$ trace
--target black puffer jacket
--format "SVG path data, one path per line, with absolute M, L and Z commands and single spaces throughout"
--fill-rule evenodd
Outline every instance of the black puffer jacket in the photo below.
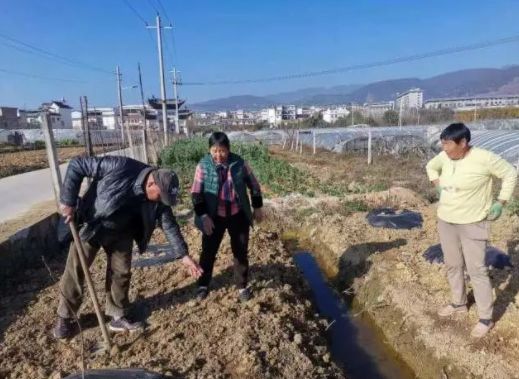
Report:
M 134 231 L 134 238 L 141 252 L 146 249 L 154 229 L 158 225 L 163 229 L 175 255 L 180 258 L 188 254 L 188 250 L 171 208 L 160 203 L 146 200 L 144 189 L 144 181 L 153 168 L 145 164 L 130 158 L 115 156 L 105 157 L 76 157 L 70 161 L 61 192 L 61 203 L 78 208 L 78 222 L 82 224 L 81 237 L 85 240 L 92 238 L 105 220 L 109 220 L 111 215 L 122 208 L 139 207 L 142 220 L 142 230 Z M 79 199 L 79 191 L 84 177 L 91 178 L 92 182 L 83 197 Z

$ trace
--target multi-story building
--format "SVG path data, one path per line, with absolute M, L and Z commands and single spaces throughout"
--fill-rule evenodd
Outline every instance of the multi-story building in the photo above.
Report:
M 519 107 L 519 95 L 511 95 L 509 96 L 487 96 L 465 97 L 452 98 L 434 99 L 427 100 L 424 105 L 426 109 L 435 109 L 446 108 L 454 110 L 472 110 L 476 108 L 491 108 L 514 107 Z
M 51 124 L 52 129 L 72 129 L 72 117 L 71 113 L 73 108 L 66 104 L 64 99 L 61 101 L 54 101 L 47 103 L 43 103 L 39 110 L 49 113 Z
M 0 107 L 0 129 L 17 129 L 21 126 L 19 126 L 18 113 L 18 109 L 14 107 Z
M 395 104 L 394 106 L 394 101 L 388 101 L 390 102 L 369 103 L 365 103 L 364 105 L 365 111 L 364 113 L 368 116 L 379 116 L 383 115 L 386 111 L 390 110 L 394 110 Z
M 328 108 L 323 111 L 322 110 L 323 121 L 330 123 L 335 123 L 339 118 L 343 117 L 347 117 L 350 112 L 347 108 L 343 106 L 338 106 L 340 107 L 332 107 Z
M 101 107 L 99 108 L 90 108 L 88 111 L 89 128 L 94 129 L 101 129 L 114 130 L 118 124 L 118 120 L 116 120 L 116 113 L 114 108 L 108 107 Z M 72 111 L 71 113 L 73 129 L 81 130 L 82 127 L 81 112 L 77 111 Z
M 286 106 L 282 106 L 282 114 L 281 116 L 282 120 L 295 120 L 296 118 L 297 113 L 296 106 L 294 105 L 284 105 Z
M 423 91 L 418 88 L 414 88 L 398 95 L 395 102 L 395 109 L 398 110 L 402 109 L 403 110 L 417 108 L 422 108 L 423 104 Z
M 20 109 L 18 113 L 19 113 L 19 118 L 20 128 L 37 128 L 41 127 L 41 123 L 40 112 L 39 110 L 22 110 Z
M 261 119 L 262 121 L 266 121 L 269 125 L 274 126 L 276 126 L 280 124 L 282 120 L 282 106 L 278 106 L 276 107 L 270 108 L 266 108 L 261 111 Z

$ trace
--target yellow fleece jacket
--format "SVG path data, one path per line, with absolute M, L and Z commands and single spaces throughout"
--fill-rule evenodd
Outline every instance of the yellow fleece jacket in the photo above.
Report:
M 463 159 L 457 160 L 451 160 L 446 153 L 442 152 L 429 161 L 426 167 L 427 174 L 430 181 L 439 179 L 439 183 L 442 188 L 437 213 L 440 219 L 447 222 L 457 224 L 466 224 L 480 222 L 486 218 L 492 203 L 492 181 L 495 176 L 503 181 L 498 200 L 509 201 L 512 195 L 517 179 L 516 169 L 508 162 L 492 152 L 476 147 L 472 147 Z

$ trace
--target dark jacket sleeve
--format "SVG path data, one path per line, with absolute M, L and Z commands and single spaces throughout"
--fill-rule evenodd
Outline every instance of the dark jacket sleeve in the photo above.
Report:
M 60 199 L 61 203 L 70 206 L 76 206 L 77 201 L 82 181 L 85 177 L 94 178 L 103 158 L 78 156 L 72 159 L 69 163 L 61 191 Z
M 173 250 L 173 253 L 177 259 L 188 255 L 188 248 L 186 243 L 183 237 L 179 226 L 173 213 L 171 208 L 166 206 L 162 206 L 159 210 L 159 224 L 166 236 Z
M 105 157 L 95 157 L 79 156 L 74 158 L 69 162 L 64 182 L 63 183 L 61 191 L 60 200 L 63 204 L 70 206 L 76 206 L 81 185 L 82 182 L 85 177 L 97 180 L 103 178 L 106 174 L 111 172 L 121 165 L 124 165 L 127 160 L 126 158 L 113 156 Z
M 263 199 L 261 190 L 261 186 L 253 173 L 251 168 L 247 162 L 245 162 L 245 182 L 250 191 L 251 195 L 251 204 L 253 208 L 261 208 L 263 205 Z

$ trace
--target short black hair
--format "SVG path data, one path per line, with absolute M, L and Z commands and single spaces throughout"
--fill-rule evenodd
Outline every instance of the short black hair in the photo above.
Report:
M 441 132 L 440 136 L 440 140 L 454 141 L 458 145 L 462 139 L 465 139 L 467 143 L 471 141 L 471 134 L 469 128 L 463 123 L 452 123 Z
M 226 147 L 229 151 L 230 149 L 230 142 L 228 136 L 223 132 L 213 132 L 209 138 L 209 148 L 216 145 L 217 146 L 221 146 Z

